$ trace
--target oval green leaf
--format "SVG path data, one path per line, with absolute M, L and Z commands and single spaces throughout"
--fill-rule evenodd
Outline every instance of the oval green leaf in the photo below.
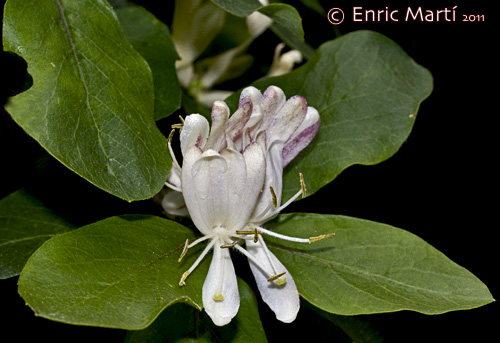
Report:
M 40 201 L 28 193 L 24 190 L 19 190 L 0 200 L 0 279 L 4 279 L 19 275 L 26 262 L 33 253 L 47 240 L 59 234 L 75 229 L 75 227 L 49 209 Z
M 142 7 L 129 3 L 125 7 L 114 8 L 126 36 L 134 48 L 146 59 L 153 73 L 154 89 L 154 104 L 155 120 L 160 120 L 170 115 L 176 110 L 180 108 L 181 100 L 181 91 L 175 67 L 175 62 L 178 58 L 168 27 L 152 14 Z
M 179 287 L 179 281 L 183 273 L 196 259 L 199 248 L 194 247 L 182 261 L 178 262 L 185 240 L 195 238 L 193 232 L 185 227 L 172 221 L 152 216 L 131 216 L 112 217 L 65 234 L 54 237 L 37 250 L 28 261 L 19 278 L 19 293 L 38 316 L 65 323 L 137 330 L 147 327 L 168 306 L 177 302 L 184 302 L 201 310 L 202 306 L 201 293 L 202 285 L 208 270 L 208 258 L 204 261 L 188 279 L 183 287 Z
M 485 285 L 471 273 L 449 259 L 443 254 L 418 237 L 406 231 L 386 225 L 365 220 L 341 216 L 312 214 L 290 214 L 279 216 L 277 221 L 269 223 L 269 227 L 279 233 L 297 237 L 316 236 L 334 232 L 336 236 L 308 245 L 279 241 L 270 237 L 268 246 L 288 269 L 295 281 L 301 295 L 314 305 L 328 312 L 344 315 L 366 314 L 408 310 L 429 314 L 438 314 L 450 311 L 475 308 L 489 303 L 494 300 Z
M 399 149 L 410 133 L 420 104 L 432 91 L 432 77 L 428 70 L 417 64 L 395 43 L 386 37 L 372 31 L 357 31 L 323 44 L 318 50 L 314 58 L 308 61 L 305 65 L 286 75 L 268 79 L 252 84 L 263 91 L 270 85 L 280 86 L 288 97 L 298 94 L 305 97 L 309 105 L 317 109 L 321 117 L 321 125 L 318 133 L 310 145 L 295 158 L 287 167 L 284 174 L 283 199 L 288 199 L 300 189 L 299 180 L 299 172 L 303 173 L 308 195 L 312 194 L 333 180 L 344 169 L 354 164 L 376 164 L 390 157 Z M 231 100 L 235 101 L 240 94 L 235 94 Z
M 28 71 L 33 78 L 33 86 L 27 91 L 11 98 L 6 108 L 18 124 L 50 153 L 69 168 L 95 185 L 112 194 L 129 201 L 150 198 L 161 189 L 171 165 L 165 138 L 156 127 L 154 119 L 154 92 L 151 71 L 147 63 L 132 47 L 126 38 L 112 9 L 104 0 L 8 0 L 5 6 L 3 32 L 4 49 L 18 54 L 28 62 Z

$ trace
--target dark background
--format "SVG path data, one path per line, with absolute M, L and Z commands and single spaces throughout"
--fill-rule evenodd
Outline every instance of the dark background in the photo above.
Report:
M 492 106 L 498 91 L 498 69 L 493 62 L 499 56 L 493 49 L 498 43 L 497 14 L 486 1 L 416 1 L 403 3 L 399 1 L 329 1 L 320 1 L 324 8 L 341 7 L 347 14 L 345 22 L 335 28 L 323 17 L 309 11 L 297 1 L 292 3 L 301 12 L 307 42 L 315 46 L 340 34 L 361 29 L 369 29 L 382 33 L 395 41 L 417 62 L 430 70 L 434 78 L 434 92 L 421 105 L 413 131 L 398 153 L 388 160 L 375 166 L 353 166 L 306 201 L 295 203 L 291 210 L 297 211 L 342 214 L 386 223 L 415 233 L 482 280 L 496 298 L 499 293 L 497 239 L 498 167 L 493 165 L 498 158 L 497 127 L 498 107 Z M 0 118 L 0 197 L 26 186 L 50 203 L 61 198 L 68 199 L 60 210 L 72 212 L 86 211 L 85 221 L 90 222 L 115 214 L 137 212 L 160 214 L 159 209 L 148 202 L 127 204 L 91 187 L 51 158 L 2 111 Z M 471 311 L 460 311 L 434 316 L 405 312 L 359 317 L 388 342 L 487 342 L 498 337 L 499 310 L 497 302 Z M 0 281 L 2 293 L 0 312 L 7 320 L 0 321 L 0 328 L 5 336 L 11 331 L 20 343 L 35 337 L 39 340 L 70 341 L 77 337 L 98 342 L 122 342 L 123 333 L 115 330 L 69 326 L 34 317 L 31 311 L 17 295 L 15 278 Z M 355 6 L 362 6 L 366 9 L 399 9 L 401 19 L 407 6 L 435 9 L 451 8 L 457 4 L 457 22 L 422 23 L 418 22 L 353 23 L 348 13 Z M 10 55 L 2 54 L 0 69 L 1 103 L 27 85 L 22 64 Z M 278 40 L 272 33 L 267 33 L 249 48 L 259 63 L 271 64 L 269 53 Z M 305 332 L 295 330 L 301 325 L 285 325 L 266 318 L 272 316 L 263 309 L 263 323 L 281 333 L 279 337 L 269 337 L 270 342 L 296 338 Z M 164 6 L 164 1 L 137 1 L 168 23 L 171 17 L 171 5 Z M 462 14 L 485 14 L 485 22 L 462 23 Z M 310 327 L 305 337 L 312 340 L 323 335 Z M 308 311 L 299 313 L 298 324 L 305 322 Z

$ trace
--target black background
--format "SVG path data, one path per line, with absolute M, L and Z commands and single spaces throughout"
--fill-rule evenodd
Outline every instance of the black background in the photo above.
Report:
M 298 1 L 294 3 L 303 17 L 306 40 L 315 46 L 340 34 L 361 29 L 369 29 L 382 33 L 395 41 L 418 63 L 429 69 L 434 78 L 434 92 L 421 105 L 413 131 L 407 141 L 391 159 L 374 166 L 353 166 L 343 172 L 338 178 L 305 201 L 293 204 L 292 211 L 342 214 L 386 223 L 415 233 L 481 279 L 490 289 L 494 297 L 498 296 L 497 212 L 498 204 L 498 167 L 494 164 L 498 157 L 497 128 L 498 107 L 492 106 L 498 95 L 498 74 L 496 46 L 498 42 L 497 14 L 486 1 L 414 1 L 410 2 L 386 1 L 329 1 L 321 1 L 325 9 L 340 7 L 346 12 L 346 20 L 336 28 L 317 14 L 310 14 Z M 159 209 L 148 202 L 126 204 L 96 189 L 88 190 L 86 181 L 81 180 L 49 157 L 3 111 L 0 122 L 0 197 L 22 187 L 29 187 L 50 202 L 62 198 L 66 200 L 62 210 L 86 213 L 85 221 L 89 222 L 115 214 L 135 212 L 159 213 Z M 499 320 L 498 304 L 494 303 L 477 309 L 430 316 L 409 312 L 394 313 L 362 317 L 387 342 L 488 342 L 499 336 L 497 327 Z M 39 340 L 71 341 L 76 337 L 97 342 L 122 342 L 123 332 L 115 330 L 69 326 L 34 317 L 31 311 L 17 295 L 15 278 L 1 281 L 0 311 L 5 318 L 0 323 L 4 338 L 12 331 L 19 343 L 35 337 Z M 399 9 L 402 14 L 408 6 L 435 9 L 451 8 L 457 5 L 457 22 L 422 23 L 418 22 L 354 23 L 348 15 L 354 5 L 368 9 Z M 3 53 L 0 68 L 1 103 L 21 89 L 25 83 L 22 66 L 9 55 Z M 311 328 L 308 332 L 296 331 L 297 325 L 287 325 L 275 322 L 263 307 L 264 325 L 280 333 L 278 337 L 269 337 L 271 342 L 295 338 L 302 334 L 313 341 L 323 335 Z M 249 48 L 258 61 L 270 65 L 273 45 L 278 42 L 272 33 L 267 33 Z M 164 1 L 137 1 L 168 23 L 171 17 L 171 6 L 164 7 Z M 486 22 L 464 23 L 460 14 L 484 14 Z M 298 323 L 305 322 L 308 311 L 299 313 Z

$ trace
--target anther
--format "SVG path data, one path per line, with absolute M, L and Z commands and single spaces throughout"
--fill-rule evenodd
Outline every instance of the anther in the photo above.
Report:
M 173 136 L 175 132 L 175 128 L 172 128 L 172 129 L 168 137 L 168 143 L 171 144 Z
M 175 129 L 179 129 L 180 133 L 181 132 L 184 124 L 184 119 L 179 114 L 179 117 L 181 121 L 181 123 L 171 125 L 171 128 L 175 130 Z
M 282 273 L 277 274 L 269 278 L 267 281 L 271 282 L 276 280 L 283 276 L 285 273 L 286 275 L 286 272 L 282 272 Z
M 275 208 L 276 208 L 278 204 L 277 203 L 277 199 L 276 195 L 272 186 L 270 186 L 270 190 L 272 198 L 273 206 Z
M 263 233 L 256 228 L 253 230 L 238 230 L 237 229 L 236 234 L 250 235 L 254 235 L 254 243 L 257 243 L 258 241 L 258 235 Z
M 257 230 L 257 228 L 254 230 L 236 230 L 236 234 L 241 235 L 247 235 L 262 234 L 262 232 Z
M 232 248 L 238 244 L 238 241 L 233 241 L 233 243 L 232 244 L 222 245 L 221 244 L 220 248 Z
M 189 275 L 190 274 L 189 271 L 186 271 L 182 276 L 180 282 L 179 281 L 179 286 L 183 286 L 185 285 L 185 281 L 186 279 Z
M 301 189 L 302 193 L 302 199 L 306 197 L 306 190 L 303 174 L 301 173 L 299 173 Z
M 190 240 L 186 239 L 185 244 L 183 248 L 183 250 L 178 260 L 178 262 L 181 262 L 182 258 L 186 255 L 187 251 L 188 251 L 189 241 Z
M 310 237 L 309 239 L 309 243 L 312 243 L 321 240 L 331 237 L 335 236 L 335 233 L 329 233 L 331 234 L 327 234 L 314 237 Z

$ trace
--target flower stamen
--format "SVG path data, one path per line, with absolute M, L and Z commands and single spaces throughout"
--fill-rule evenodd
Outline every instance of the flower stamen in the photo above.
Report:
M 272 198 L 273 207 L 276 208 L 277 206 L 277 199 L 276 195 L 272 186 L 270 186 L 270 190 Z
M 236 234 L 245 235 L 254 235 L 254 243 L 257 243 L 258 241 L 258 235 L 263 233 L 256 228 L 253 230 L 236 230 Z
M 302 198 L 303 200 L 306 196 L 306 188 L 303 175 L 302 173 L 299 173 L 301 189 L 302 194 Z
M 179 123 L 171 125 L 171 128 L 175 130 L 176 129 L 178 129 L 180 133 L 181 131 L 182 133 L 182 129 L 184 125 L 184 119 L 179 114 L 179 117 L 181 121 L 181 123 Z
M 179 286 L 183 286 L 185 285 L 185 281 L 186 279 L 189 275 L 190 274 L 189 271 L 185 271 L 187 272 L 184 272 L 179 283 Z
M 189 246 L 189 241 L 190 240 L 186 239 L 183 249 L 183 250 L 178 260 L 178 262 L 181 262 L 182 259 L 186 254 L 188 250 Z
M 286 272 L 282 272 L 282 273 L 277 274 L 267 279 L 267 281 L 271 282 L 276 280 L 280 278 L 285 274 L 286 274 Z
M 235 247 L 238 243 L 238 241 L 233 241 L 231 244 L 221 245 L 220 248 L 231 248 Z
M 218 282 L 217 293 L 213 295 L 213 299 L 216 301 L 223 301 L 224 299 L 223 295 L 222 294 L 222 290 L 225 272 L 225 264 L 223 261 L 225 258 L 225 254 L 229 254 L 229 252 L 225 252 L 224 254 L 222 250 L 221 250 L 219 254 L 214 254 L 214 259 L 217 255 L 218 256 L 220 261 L 219 262 L 220 269 L 219 278 Z M 228 239 L 224 238 L 220 238 L 218 239 L 214 239 L 214 241 L 219 241 L 219 243 L 227 243 Z
M 310 237 L 309 239 L 309 243 L 312 243 L 321 240 L 331 237 L 335 236 L 335 233 L 329 233 L 331 234 L 326 234 L 314 237 Z
M 268 279 L 273 277 L 274 275 L 264 268 L 264 266 L 252 255 L 246 250 L 241 247 L 242 246 L 236 245 L 235 248 L 248 258 L 251 261 L 265 274 Z
M 203 259 L 205 256 L 215 244 L 217 240 L 215 239 L 208 244 L 200 255 L 190 268 L 183 274 L 179 283 L 179 286 L 183 286 L 185 285 L 185 281 L 186 279 L 189 275 L 199 264 Z M 204 237 L 208 237 L 211 238 L 209 236 L 205 236 L 192 243 L 190 246 L 194 245 L 193 244 L 193 243 L 197 243 L 203 239 L 207 239 Z

